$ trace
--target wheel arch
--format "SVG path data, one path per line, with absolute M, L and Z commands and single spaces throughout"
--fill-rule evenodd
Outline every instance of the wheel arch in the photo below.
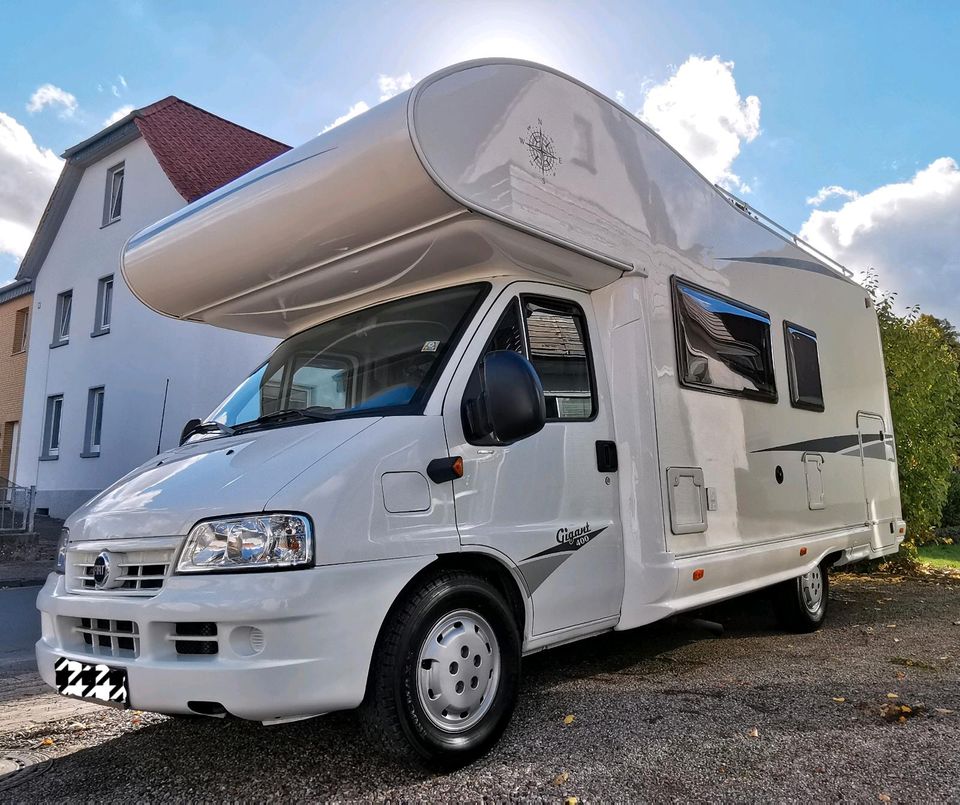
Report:
M 532 620 L 532 604 L 519 570 L 497 554 L 479 550 L 469 550 L 455 553 L 441 554 L 415 574 L 399 592 L 382 619 L 368 669 L 368 688 L 372 676 L 370 672 L 377 656 L 384 630 L 398 608 L 402 606 L 410 592 L 420 586 L 427 579 L 443 571 L 457 570 L 474 573 L 489 579 L 504 596 L 514 614 L 521 637 L 521 645 L 525 645 Z

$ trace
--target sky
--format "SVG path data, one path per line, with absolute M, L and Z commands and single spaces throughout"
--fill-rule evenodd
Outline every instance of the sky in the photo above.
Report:
M 61 167 L 60 154 L 124 113 L 172 94 L 293 146 L 395 94 L 438 68 L 468 59 L 494 55 L 525 58 L 559 68 L 615 99 L 660 133 L 706 175 L 857 272 L 872 270 L 899 301 L 960 323 L 960 52 L 960 3 L 828 2 L 653 2 L 434 1 L 353 2 L 120 0 L 0 3 L 0 285 L 13 277 Z

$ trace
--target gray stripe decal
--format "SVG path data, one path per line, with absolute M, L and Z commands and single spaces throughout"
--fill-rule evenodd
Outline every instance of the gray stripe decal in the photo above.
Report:
M 324 150 L 263 173 L 246 182 L 214 196 L 194 202 L 183 209 L 182 213 L 176 214 L 168 220 L 140 233 L 132 238 L 127 244 L 126 249 L 131 249 L 143 243 L 183 220 L 231 195 L 275 174 L 319 156 L 337 148 L 339 146 L 332 146 Z
M 557 553 L 532 559 L 522 564 L 520 568 L 531 596 L 541 584 L 563 563 L 572 556 L 572 552 Z
M 815 452 L 828 452 L 837 453 L 852 447 L 859 446 L 860 441 L 857 434 L 825 437 L 751 451 L 755 453 L 779 451 Z M 877 440 L 878 436 L 865 436 L 863 441 Z
M 825 437 L 751 451 L 751 453 L 778 452 L 795 452 L 834 453 L 849 456 L 860 456 L 861 437 L 856 434 Z M 864 458 L 888 459 L 888 448 L 892 453 L 893 447 L 893 439 L 889 435 L 882 438 L 880 434 L 863 434 L 862 441 L 864 447 L 863 452 Z M 891 462 L 896 460 L 890 457 Z
M 607 525 L 580 535 L 572 539 L 561 542 L 527 558 L 520 563 L 520 569 L 531 595 L 552 573 L 578 550 L 586 545 L 607 529 Z
M 815 261 L 796 258 L 770 257 L 735 257 L 731 258 L 719 257 L 714 259 L 731 262 L 741 262 L 762 264 L 792 268 L 820 274 L 833 278 L 841 279 L 847 282 L 853 281 L 839 273 Z

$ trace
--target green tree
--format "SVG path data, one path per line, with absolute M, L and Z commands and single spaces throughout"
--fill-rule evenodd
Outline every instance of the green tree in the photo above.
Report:
M 960 379 L 956 333 L 948 323 L 920 313 L 917 307 L 910 308 L 903 316 L 894 310 L 894 295 L 880 292 L 875 277 L 870 277 L 865 284 L 874 298 L 879 321 L 898 455 L 903 512 L 909 528 L 909 536 L 916 545 L 933 538 L 933 529 L 939 525 L 957 458 L 958 423 L 960 419 Z

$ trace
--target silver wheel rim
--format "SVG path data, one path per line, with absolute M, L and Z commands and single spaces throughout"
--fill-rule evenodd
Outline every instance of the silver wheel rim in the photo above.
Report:
M 807 611 L 811 614 L 816 614 L 820 611 L 823 601 L 823 578 L 821 568 L 817 566 L 806 574 L 800 577 L 800 590 L 802 602 Z
M 498 687 L 500 672 L 500 650 L 494 631 L 487 620 L 477 613 L 469 610 L 459 610 L 444 616 L 431 627 L 420 649 L 417 666 L 417 686 L 419 702 L 431 724 L 446 732 L 457 733 L 470 729 L 484 717 L 493 703 Z

